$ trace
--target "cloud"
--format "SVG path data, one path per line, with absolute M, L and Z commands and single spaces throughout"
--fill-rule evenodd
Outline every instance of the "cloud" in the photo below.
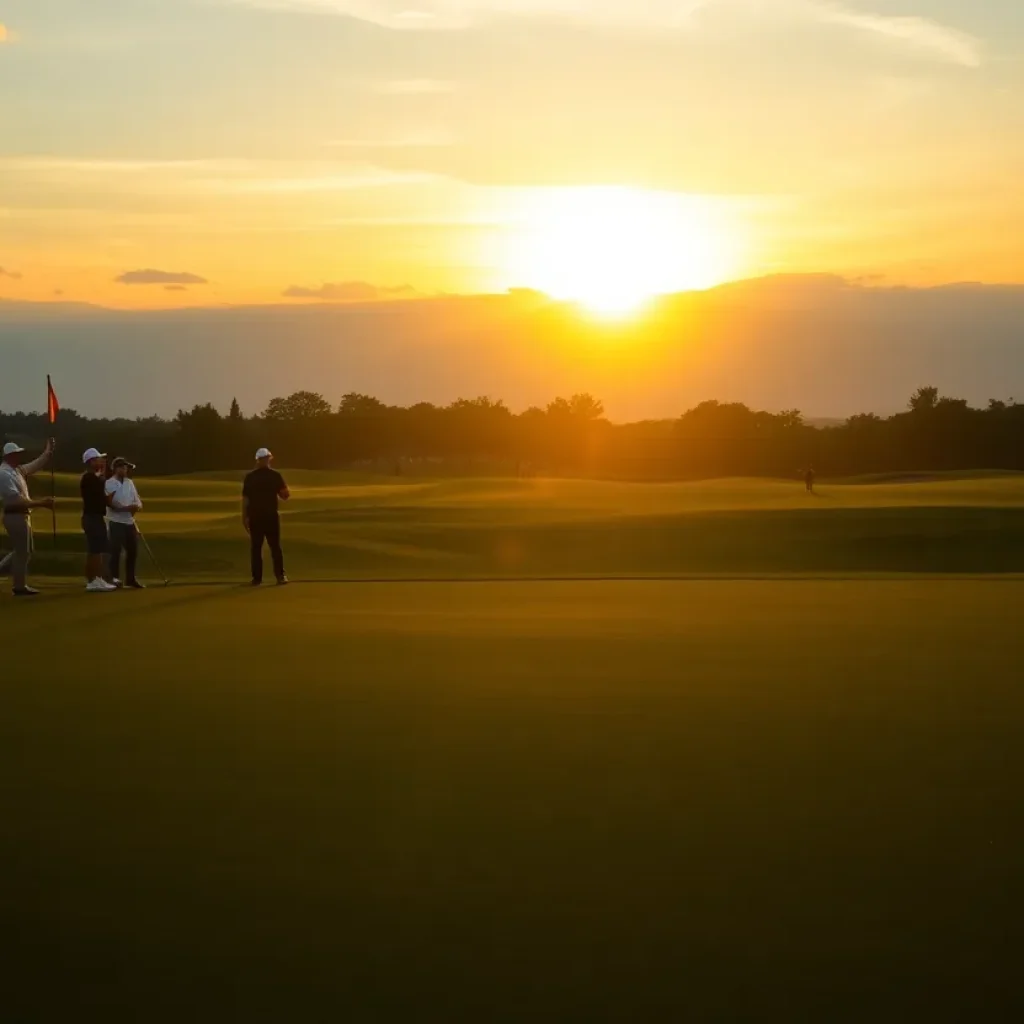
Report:
M 889 39 L 953 64 L 975 69 L 982 64 L 982 48 L 979 40 L 965 32 L 923 17 L 886 15 L 856 10 L 837 3 L 816 2 L 817 16 L 825 22 L 845 26 Z
M 444 94 L 454 92 L 457 88 L 456 83 L 452 81 L 431 79 L 407 79 L 405 80 L 392 80 L 376 83 L 373 87 L 373 91 L 381 95 L 398 96 Z
M 239 166 L 239 162 L 206 160 L 113 160 L 51 157 L 0 157 L 0 166 L 6 169 L 37 174 L 62 173 L 66 174 L 129 175 L 157 171 L 195 170 Z
M 292 286 L 282 293 L 284 297 L 296 299 L 315 299 L 331 302 L 346 302 L 353 303 L 378 301 L 388 299 L 409 298 L 417 294 L 414 289 L 407 285 L 381 288 L 366 282 L 351 281 L 339 283 L 325 283 L 318 288 Z
M 407 4 L 402 0 L 226 0 L 230 2 L 268 9 L 330 13 L 348 16 L 396 30 L 456 30 L 468 28 L 490 17 L 534 18 L 615 29 L 661 30 L 698 27 L 699 21 L 695 16 L 708 9 L 735 8 L 738 23 L 747 24 L 753 16 L 810 18 L 878 36 L 963 67 L 980 67 L 982 56 L 980 41 L 967 33 L 923 16 L 891 15 L 849 6 L 841 0 L 632 0 L 416 0 Z M 415 80 L 395 86 L 421 84 Z
M 420 172 L 401 172 L 375 168 L 368 168 L 344 173 L 328 173 L 313 175 L 298 173 L 289 177 L 257 178 L 227 178 L 209 179 L 196 184 L 202 190 L 228 194 L 292 194 L 345 191 L 384 188 L 438 181 L 438 175 Z
M 165 291 L 174 292 L 185 292 L 189 289 L 184 285 L 178 284 L 173 284 L 171 285 L 166 285 L 164 288 Z
M 0 177 L 13 174 L 27 187 L 45 186 L 82 190 L 83 186 L 102 193 L 162 196 L 207 194 L 230 195 L 291 194 L 352 191 L 437 182 L 441 176 L 428 172 L 391 170 L 365 160 L 372 147 L 366 144 L 363 153 L 339 153 L 340 159 L 318 160 L 277 160 L 221 159 L 172 161 L 100 160 L 36 157 L 0 157 Z M 411 133 L 398 141 L 412 146 L 441 145 L 443 137 L 425 130 Z M 145 215 L 156 227 L 175 220 L 178 216 L 150 212 Z M 133 214 L 132 223 L 139 223 L 138 214 Z M 398 143 L 383 148 L 394 151 Z
M 116 283 L 128 285 L 149 285 L 153 284 L 176 285 L 204 285 L 208 283 L 206 279 L 194 274 L 183 272 L 170 272 L 152 269 L 144 269 L 124 273 L 115 279 Z
M 360 150 L 430 149 L 454 145 L 454 138 L 450 135 L 438 132 L 422 132 L 395 138 L 347 138 L 328 141 L 325 145 L 330 148 Z
M 231 3 L 272 10 L 291 10 L 345 15 L 395 30 L 416 31 L 447 31 L 465 29 L 487 17 L 539 18 L 623 28 L 641 25 L 658 28 L 675 27 L 689 23 L 692 13 L 717 0 L 572 0 L 417 0 L 408 4 L 399 0 L 226 0 Z
M 0 266 L 0 279 L 5 277 L 14 280 L 21 280 L 23 275 L 20 273 Z

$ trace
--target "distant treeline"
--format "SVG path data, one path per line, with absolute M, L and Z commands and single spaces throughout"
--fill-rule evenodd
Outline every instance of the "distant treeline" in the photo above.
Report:
M 674 420 L 613 424 L 606 419 L 601 401 L 583 393 L 515 414 L 501 402 L 486 397 L 459 400 L 444 408 L 425 403 L 407 407 L 388 406 L 371 396 L 347 393 L 336 407 L 319 394 L 305 391 L 273 400 L 258 416 L 246 417 L 234 400 L 225 416 L 210 404 L 180 411 L 174 419 L 88 419 L 67 408 L 61 412 L 55 432 L 58 439 L 58 470 L 76 470 L 78 453 L 91 445 L 132 458 L 146 474 L 162 474 L 245 468 L 257 446 L 270 445 L 282 466 L 324 470 L 366 465 L 390 473 L 420 473 L 435 463 L 441 471 L 587 475 L 626 479 L 665 480 L 735 475 L 792 476 L 812 467 L 821 475 L 844 476 L 873 473 L 981 469 L 1024 470 L 1024 404 L 991 400 L 985 409 L 971 408 L 965 400 L 941 396 L 935 387 L 921 387 L 911 398 L 906 412 L 885 418 L 863 413 L 838 426 L 814 427 L 795 410 L 776 413 L 754 411 L 743 405 L 706 401 Z M 50 430 L 41 413 L 0 413 L 2 437 L 38 446 Z

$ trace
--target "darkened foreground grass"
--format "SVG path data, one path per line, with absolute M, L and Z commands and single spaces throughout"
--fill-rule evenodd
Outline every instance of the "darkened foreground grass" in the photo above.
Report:
M 68 591 L 34 605 L 5 602 L 0 763 L 5 1020 L 218 1021 L 888 1021 L 1005 1019 L 1024 923 L 1022 690 L 1024 585 L 1013 582 L 903 582 L 316 585 L 258 591 L 213 587 L 91 597 Z

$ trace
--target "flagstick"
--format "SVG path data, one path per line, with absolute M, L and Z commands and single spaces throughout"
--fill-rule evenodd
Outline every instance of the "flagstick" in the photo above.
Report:
M 55 551 L 58 545 L 57 536 L 57 522 L 55 502 L 55 479 L 54 452 L 51 446 L 50 463 L 51 489 L 51 497 L 55 503 L 51 510 L 52 522 L 53 547 Z M 47 375 L 47 416 L 52 429 L 55 425 L 55 420 L 51 397 L 53 393 L 50 375 Z
M 56 510 L 55 506 L 51 509 L 52 519 L 53 541 L 53 546 L 56 551 L 57 545 L 57 525 Z M 55 499 L 55 475 L 52 460 L 52 453 L 51 456 L 51 468 L 50 472 L 51 478 L 51 497 Z

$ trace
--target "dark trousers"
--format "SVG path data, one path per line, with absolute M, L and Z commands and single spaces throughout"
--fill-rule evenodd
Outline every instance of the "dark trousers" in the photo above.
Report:
M 111 521 L 109 525 L 110 559 L 110 572 L 111 578 L 119 578 L 119 570 L 122 549 L 125 553 L 126 565 L 125 580 L 130 583 L 136 580 L 136 567 L 138 547 L 138 538 L 135 524 L 125 524 Z
M 266 518 L 253 518 L 250 522 L 251 556 L 252 580 L 263 581 L 263 559 L 262 552 L 264 541 L 270 547 L 275 577 L 280 579 L 285 575 L 283 555 L 280 543 L 280 521 L 277 515 Z

